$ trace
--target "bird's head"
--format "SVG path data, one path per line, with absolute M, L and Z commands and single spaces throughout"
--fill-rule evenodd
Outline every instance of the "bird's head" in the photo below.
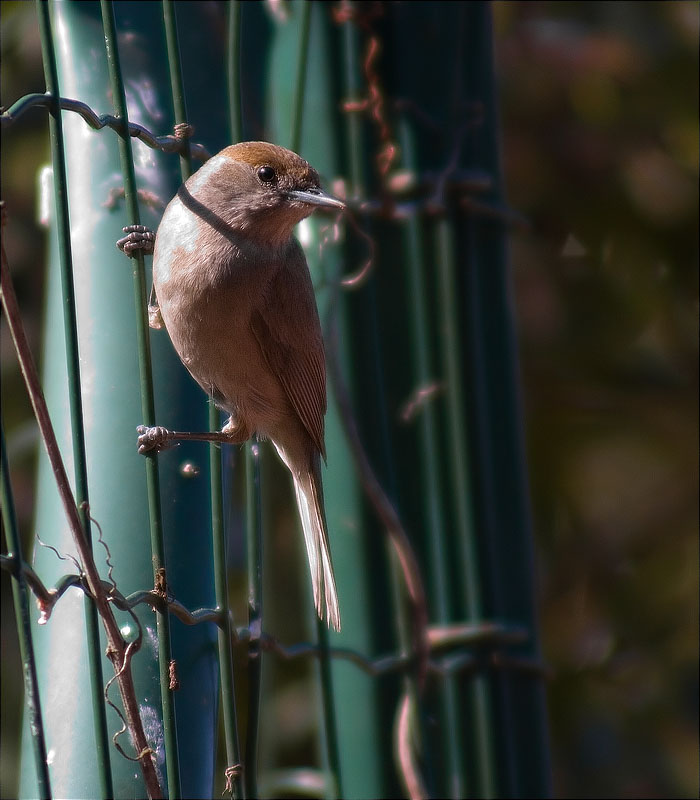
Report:
M 265 142 L 242 142 L 226 148 L 207 162 L 187 183 L 187 188 L 198 201 L 212 210 L 225 215 L 225 219 L 242 235 L 246 235 L 260 242 L 281 243 L 288 240 L 295 225 L 318 208 L 343 209 L 345 204 L 322 191 L 318 173 L 311 165 L 295 153 L 282 147 Z

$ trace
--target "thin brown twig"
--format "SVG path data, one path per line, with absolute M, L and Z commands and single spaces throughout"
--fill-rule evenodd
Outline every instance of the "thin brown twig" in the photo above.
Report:
M 336 312 L 338 297 L 337 288 L 333 293 L 329 306 L 327 320 L 326 353 L 329 372 L 341 421 L 355 464 L 360 481 L 371 504 L 383 524 L 397 555 L 410 602 L 414 652 L 416 660 L 416 676 L 419 689 L 423 688 L 427 672 L 429 655 L 427 602 L 420 571 L 415 554 L 398 515 L 379 482 L 372 467 L 361 440 L 349 395 L 339 366 Z
M 412 742 L 413 728 L 411 724 L 411 718 L 416 713 L 415 702 L 409 686 L 399 701 L 395 720 L 394 737 L 396 752 L 399 768 L 399 772 L 406 791 L 411 800 L 423 800 L 429 796 L 422 779 L 414 758 Z
M 375 245 L 373 239 L 362 229 L 350 207 L 346 206 L 345 211 L 337 215 L 333 223 L 320 229 L 319 258 L 321 258 L 324 250 L 329 243 L 337 243 L 341 237 L 341 217 L 349 223 L 350 227 L 368 246 L 368 255 L 362 265 L 353 272 L 341 278 L 340 283 L 342 288 L 350 290 L 358 289 L 365 284 L 374 267 L 375 251 Z M 325 276 L 321 284 L 326 285 Z
M 52 551 L 60 561 L 71 561 L 76 568 L 78 573 L 82 574 L 83 570 L 81 565 L 73 555 L 68 553 L 62 555 L 56 547 L 43 541 L 37 532 L 35 535 L 35 541 L 42 547 Z
M 407 424 L 411 422 L 420 412 L 423 408 L 445 389 L 445 383 L 441 381 L 432 381 L 432 382 L 416 387 L 400 409 L 399 417 L 402 423 Z
M 379 71 L 377 64 L 381 49 L 381 39 L 372 28 L 372 22 L 383 14 L 383 8 L 381 3 L 352 4 L 348 2 L 342 2 L 334 11 L 334 18 L 337 24 L 355 23 L 367 36 L 367 46 L 363 62 L 363 67 L 367 90 L 366 98 L 348 100 L 342 105 L 343 110 L 349 112 L 366 112 L 377 127 L 380 148 L 376 156 L 376 161 L 380 180 L 383 185 L 398 155 L 398 149 L 387 117 L 385 97 L 382 89 Z
M 111 560 L 111 552 L 104 538 L 102 528 L 100 524 L 90 513 L 90 504 L 83 500 L 81 507 L 85 512 L 89 519 L 98 531 L 98 541 L 103 547 L 106 552 L 105 561 L 108 568 L 107 579 L 113 588 L 109 592 L 110 596 L 114 592 L 118 591 L 117 585 L 113 577 L 114 564 Z
M 71 488 L 44 397 L 37 371 L 25 333 L 3 244 L 1 248 L 1 267 L 0 294 L 4 311 L 30 401 L 39 426 L 41 437 L 51 465 L 72 536 L 79 554 L 88 585 L 94 598 L 105 629 L 108 643 L 108 655 L 114 666 L 132 740 L 137 750 L 145 784 L 150 798 L 159 798 L 163 796 L 139 712 L 139 708 L 127 655 L 128 648 L 120 633 L 119 627 L 113 615 L 79 517 L 78 510 Z
M 40 625 L 45 613 L 44 610 L 45 606 L 49 608 L 48 615 L 60 591 L 56 588 L 48 589 L 31 566 L 25 562 L 19 559 L 17 554 L 0 556 L 0 566 L 5 569 L 9 570 L 11 574 L 16 575 L 21 571 L 28 585 L 36 597 L 36 601 L 42 616 L 40 619 Z M 74 585 L 73 582 L 80 584 L 80 576 L 69 576 L 68 585 Z M 66 590 L 62 589 L 61 594 Z
M 340 282 L 342 288 L 347 289 L 354 290 L 359 288 L 365 284 L 375 264 L 375 258 L 376 248 L 373 239 L 361 228 L 356 219 L 354 214 L 348 211 L 345 216 L 349 222 L 352 229 L 368 244 L 369 250 L 368 256 L 362 266 L 353 273 L 342 278 Z

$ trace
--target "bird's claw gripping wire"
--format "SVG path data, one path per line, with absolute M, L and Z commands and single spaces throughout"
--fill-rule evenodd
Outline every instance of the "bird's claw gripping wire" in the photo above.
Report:
M 246 427 L 235 420 L 230 419 L 220 432 L 189 432 L 173 431 L 161 426 L 150 427 L 142 425 L 137 427 L 138 441 L 138 453 L 146 454 L 152 451 L 159 452 L 172 447 L 181 441 L 202 441 L 235 445 L 240 444 L 250 438 L 251 434 Z
M 161 426 L 148 427 L 140 424 L 137 428 L 138 439 L 137 440 L 139 454 L 145 454 L 153 451 L 158 452 L 175 446 L 175 442 L 173 442 L 173 432 Z
M 122 228 L 127 235 L 117 241 L 116 246 L 131 258 L 135 252 L 140 250 L 146 255 L 152 255 L 154 250 L 155 236 L 154 232 L 147 227 L 142 225 L 130 225 Z
M 140 225 L 129 225 L 122 229 L 127 235 L 116 241 L 116 246 L 129 257 L 134 257 L 135 252 L 140 251 L 145 255 L 152 255 L 154 251 L 155 235 L 153 231 L 146 226 Z M 155 293 L 156 288 L 152 287 L 147 309 L 149 327 L 158 330 L 164 328 L 164 323 Z

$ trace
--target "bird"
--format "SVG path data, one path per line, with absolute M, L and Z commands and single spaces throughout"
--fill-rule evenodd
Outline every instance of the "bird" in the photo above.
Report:
M 171 439 L 193 438 L 242 443 L 254 436 L 270 440 L 292 477 L 306 548 L 316 610 L 320 619 L 339 632 L 341 621 L 324 505 L 320 460 L 325 459 L 324 420 L 327 405 L 324 343 L 310 274 L 303 249 L 293 234 L 295 225 L 321 207 L 341 212 L 345 204 L 322 190 L 318 172 L 295 152 L 269 142 L 251 141 L 230 145 L 211 158 L 181 186 L 165 210 L 154 238 L 141 225 L 124 228 L 128 235 L 117 244 L 129 255 L 140 246 L 153 251 L 153 286 L 160 315 L 177 354 L 196 382 L 229 417 L 220 433 L 177 433 L 161 428 L 140 428 L 139 451 L 163 447 Z

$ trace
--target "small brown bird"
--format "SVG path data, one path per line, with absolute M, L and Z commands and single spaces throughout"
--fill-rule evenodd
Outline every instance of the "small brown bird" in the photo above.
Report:
M 321 191 L 318 173 L 303 159 L 289 150 L 264 142 L 243 142 L 226 148 L 203 165 L 181 188 L 167 207 L 156 234 L 153 264 L 153 282 L 161 315 L 177 353 L 196 381 L 230 417 L 218 438 L 235 443 L 244 442 L 254 434 L 270 439 L 292 474 L 312 579 L 314 602 L 320 618 L 339 631 L 340 616 L 326 523 L 319 458 L 325 457 L 324 428 L 326 393 L 324 347 L 311 279 L 303 250 L 293 235 L 293 227 L 319 207 L 342 209 L 345 204 Z M 169 438 L 206 438 L 199 434 L 183 435 L 160 430 L 159 445 Z M 149 446 L 148 434 L 140 440 L 144 450 Z

